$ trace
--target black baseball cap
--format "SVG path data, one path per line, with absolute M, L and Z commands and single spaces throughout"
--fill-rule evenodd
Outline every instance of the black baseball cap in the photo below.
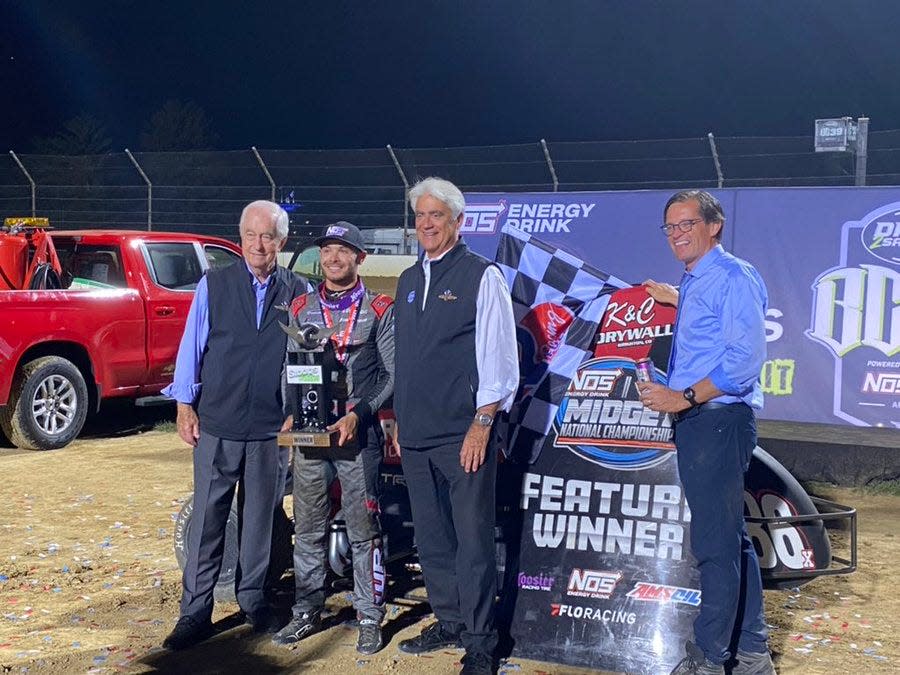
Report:
M 330 241 L 335 241 L 343 243 L 361 252 L 365 253 L 365 246 L 359 229 L 354 225 L 345 221 L 338 221 L 338 222 L 328 225 L 323 235 L 314 240 L 314 245 L 321 246 Z

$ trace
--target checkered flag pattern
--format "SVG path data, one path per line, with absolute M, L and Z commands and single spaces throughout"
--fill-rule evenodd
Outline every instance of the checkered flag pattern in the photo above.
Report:
M 539 240 L 529 234 L 507 225 L 502 228 L 495 261 L 503 273 L 511 292 L 514 313 L 520 336 L 531 331 L 522 321 L 534 307 L 544 303 L 552 303 L 566 308 L 575 316 L 568 328 L 558 339 L 558 346 L 549 361 L 532 359 L 519 365 L 523 381 L 509 418 L 507 454 L 532 463 L 536 460 L 566 390 L 579 365 L 592 355 L 592 342 L 613 291 L 631 285 L 589 265 L 571 254 Z

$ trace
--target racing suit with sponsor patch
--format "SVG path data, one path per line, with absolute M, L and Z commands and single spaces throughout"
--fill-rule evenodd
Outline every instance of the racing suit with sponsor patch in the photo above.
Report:
M 336 329 L 323 358 L 338 360 L 337 368 L 346 379 L 349 396 L 347 404 L 359 417 L 357 436 L 360 450 L 354 459 L 308 459 L 295 449 L 293 456 L 293 509 L 295 524 L 294 567 L 295 589 L 294 615 L 320 610 L 325 602 L 325 569 L 327 526 L 330 513 L 329 480 L 336 470 L 341 486 L 341 508 L 352 550 L 354 586 L 353 605 L 360 618 L 383 620 L 385 580 L 378 517 L 378 474 L 385 442 L 376 412 L 393 393 L 394 365 L 393 303 L 392 298 L 367 291 L 361 282 L 338 300 L 329 298 L 321 284 L 317 290 L 295 298 L 288 316 L 291 326 L 310 324 Z M 288 339 L 287 352 L 298 351 L 296 341 Z

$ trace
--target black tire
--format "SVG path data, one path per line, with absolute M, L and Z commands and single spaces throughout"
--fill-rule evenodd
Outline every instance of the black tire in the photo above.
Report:
M 828 569 L 831 564 L 831 546 L 823 520 L 812 517 L 800 523 L 775 525 L 764 522 L 760 527 L 762 534 L 760 539 L 753 536 L 753 525 L 747 524 L 760 562 L 763 587 L 767 589 L 783 590 L 798 587 L 813 580 L 814 576 L 792 576 L 798 572 L 808 574 L 815 571 Z M 818 516 L 818 510 L 800 483 L 773 457 L 758 445 L 754 450 L 745 483 L 745 495 L 758 503 L 767 495 L 775 498 L 791 511 L 780 515 Z M 810 557 L 810 568 L 798 568 L 796 564 L 790 564 L 772 543 L 776 537 L 787 541 L 788 545 L 781 547 L 796 555 L 798 550 L 805 550 Z M 748 515 L 745 501 L 745 516 Z
M 213 593 L 215 602 L 236 602 L 234 582 L 238 560 L 238 526 L 237 499 L 232 504 L 226 525 L 222 567 Z M 278 508 L 274 515 L 272 544 L 269 568 L 267 576 L 267 587 L 271 588 L 276 585 L 284 571 L 292 566 L 292 545 L 293 525 L 282 509 Z M 182 506 L 175 521 L 174 538 L 174 552 L 179 566 L 183 571 L 186 561 L 186 547 L 190 530 L 193 508 L 193 495 Z
M 17 447 L 35 450 L 50 450 L 64 447 L 76 438 L 84 425 L 89 405 L 88 390 L 81 372 L 73 363 L 59 356 L 44 356 L 29 362 L 20 368 L 14 379 L 7 405 L 0 410 L 0 426 L 7 437 Z

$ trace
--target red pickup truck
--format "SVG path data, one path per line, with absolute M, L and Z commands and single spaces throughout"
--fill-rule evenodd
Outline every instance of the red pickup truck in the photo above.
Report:
M 227 240 L 199 235 L 129 231 L 54 231 L 52 237 L 63 270 L 60 290 L 0 290 L 0 428 L 15 446 L 33 449 L 54 449 L 67 445 L 79 434 L 89 410 L 96 410 L 102 399 L 117 397 L 141 398 L 155 395 L 172 380 L 177 350 L 196 284 L 206 269 L 232 264 L 241 258 L 240 248 Z

